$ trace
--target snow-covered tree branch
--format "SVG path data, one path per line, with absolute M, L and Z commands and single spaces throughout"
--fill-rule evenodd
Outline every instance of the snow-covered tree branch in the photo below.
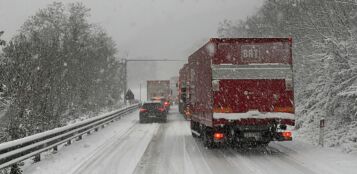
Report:
M 60 3 L 54 3 L 45 8 L 40 10 L 23 24 L 19 32 L 4 48 L 4 58 L 2 66 L 2 74 L 1 83 L 7 88 L 6 95 L 12 100 L 5 116 L 8 121 L 8 132 L 12 140 L 64 125 L 68 121 L 77 118 L 79 113 L 97 112 L 106 107 L 111 107 L 117 104 L 120 99 L 123 88 L 121 71 L 122 66 L 115 57 L 117 50 L 114 42 L 101 28 L 88 22 L 89 10 L 82 3 L 74 3 L 67 5 Z

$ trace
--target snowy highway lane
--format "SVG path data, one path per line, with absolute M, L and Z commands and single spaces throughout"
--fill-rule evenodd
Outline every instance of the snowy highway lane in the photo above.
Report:
M 317 174 L 324 173 L 339 174 L 356 173 L 357 169 L 357 156 L 342 154 L 331 149 L 323 149 L 299 142 L 295 141 L 289 142 L 271 142 L 267 148 L 239 150 L 230 148 L 208 149 L 204 148 L 201 140 L 192 138 L 189 126 L 189 122 L 185 121 L 175 110 L 169 118 L 169 123 L 160 126 L 158 133 L 153 138 L 141 161 L 138 165 L 135 171 L 136 174 L 143 174 L 148 173 L 159 174 L 172 173 L 179 174 L 183 173 L 212 174 L 220 173 L 225 174 L 236 173 L 248 174 L 246 173 L 263 174 Z
M 189 126 L 189 122 L 183 119 L 181 115 L 177 113 L 177 108 L 173 107 L 168 117 L 168 122 L 164 124 L 138 124 L 138 113 L 136 112 L 83 139 L 70 146 L 65 147 L 56 154 L 50 154 L 42 161 L 26 168 L 24 173 L 98 173 L 106 173 L 165 174 L 169 173 L 182 174 L 189 173 L 196 174 L 234 173 L 283 174 L 318 174 L 322 173 L 333 174 L 343 174 L 356 173 L 357 169 L 357 155 L 344 154 L 333 149 L 315 147 L 298 141 L 286 142 L 271 142 L 268 147 L 263 149 L 238 150 L 230 148 L 210 149 L 204 148 L 201 141 L 192 137 Z
M 158 123 L 141 125 L 138 121 L 138 110 L 110 124 L 104 128 L 85 137 L 80 141 L 73 142 L 70 146 L 61 147 L 59 151 L 55 154 L 50 153 L 46 154 L 41 162 L 24 167 L 24 173 L 43 174 L 70 174 L 74 173 L 93 174 L 112 174 L 116 173 L 131 174 L 134 170 L 145 150 L 159 126 Z

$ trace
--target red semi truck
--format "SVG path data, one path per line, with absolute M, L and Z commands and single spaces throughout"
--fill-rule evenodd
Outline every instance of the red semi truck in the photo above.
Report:
M 295 122 L 294 117 L 294 100 L 291 38 L 212 38 L 209 42 L 194 53 L 188 59 L 188 63 L 180 75 L 180 84 L 187 84 L 181 86 L 181 96 L 184 90 L 186 99 L 185 104 L 189 106 L 192 113 L 191 120 L 191 129 L 193 137 L 202 137 L 205 146 L 212 147 L 221 143 L 227 143 L 238 146 L 253 145 L 266 145 L 271 141 L 291 141 L 292 137 L 291 132 L 287 131 L 287 125 L 294 126 Z
M 148 80 L 147 83 L 147 99 L 148 101 L 152 100 L 152 98 L 158 97 L 162 97 L 168 99 L 169 99 L 170 95 L 170 81 L 168 80 Z

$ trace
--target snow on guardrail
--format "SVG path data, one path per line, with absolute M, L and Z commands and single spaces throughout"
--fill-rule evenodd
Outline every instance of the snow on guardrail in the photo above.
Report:
M 115 119 L 124 115 L 138 108 L 138 104 L 135 104 L 107 113 L 79 122 L 66 126 L 58 128 L 19 139 L 13 141 L 7 142 L 0 144 L 0 169 L 7 167 L 34 156 L 39 156 L 41 152 L 43 152 L 53 148 L 57 150 L 57 146 L 66 142 L 69 144 L 72 139 L 78 138 L 82 138 L 81 136 L 86 133 L 88 133 L 93 130 L 98 130 L 99 127 L 111 122 Z

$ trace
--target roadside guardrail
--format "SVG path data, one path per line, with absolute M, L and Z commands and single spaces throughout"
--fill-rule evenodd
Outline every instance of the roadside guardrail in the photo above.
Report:
M 134 104 L 136 105 L 131 105 L 124 108 L 107 113 L 99 116 L 93 117 L 77 123 L 62 127 L 36 134 L 12 141 L 7 142 L 0 144 L 0 169 L 5 168 L 27 159 L 33 157 L 35 161 L 40 161 L 41 153 L 52 149 L 57 152 L 59 145 L 67 143 L 68 145 L 71 144 L 74 139 L 80 140 L 84 134 L 89 134 L 93 131 L 98 131 L 100 127 L 104 127 L 105 125 L 118 119 L 127 114 L 132 112 L 138 108 L 138 104 Z

